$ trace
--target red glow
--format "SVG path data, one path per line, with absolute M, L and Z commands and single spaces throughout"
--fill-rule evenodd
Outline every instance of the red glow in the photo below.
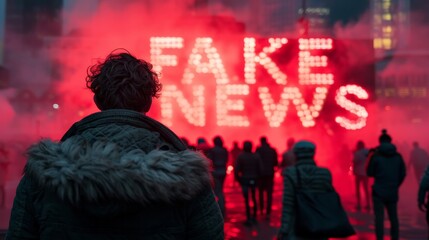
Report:
M 286 38 L 273 38 L 267 39 L 271 46 L 264 46 L 261 52 L 256 53 L 257 44 L 255 38 L 244 38 L 244 80 L 246 84 L 229 84 L 230 80 L 224 66 L 222 58 L 212 38 L 196 38 L 183 74 L 181 88 L 177 85 L 166 85 L 166 91 L 161 99 L 161 115 L 166 125 L 173 126 L 174 113 L 173 101 L 177 101 L 179 108 L 190 125 L 202 127 L 206 126 L 207 97 L 216 99 L 215 109 L 216 121 L 217 126 L 224 126 L 247 127 L 251 126 L 248 116 L 241 114 L 229 114 L 230 111 L 243 112 L 246 108 L 243 98 L 235 99 L 228 98 L 232 95 L 249 97 L 250 87 L 257 89 L 260 101 L 264 115 L 270 127 L 280 127 L 285 121 L 290 100 L 294 104 L 299 118 L 303 127 L 315 127 L 316 120 L 322 109 L 328 93 L 328 87 L 334 83 L 334 76 L 328 67 L 329 57 L 316 51 L 333 49 L 333 42 L 331 38 L 299 39 L 299 50 L 298 69 L 299 85 L 314 85 L 312 104 L 308 104 L 300 88 L 292 86 L 287 86 L 287 76 L 269 55 L 289 42 Z M 361 119 L 357 122 L 353 123 L 343 117 L 338 117 L 334 120 L 341 126 L 350 130 L 360 129 L 365 126 L 367 115 L 365 108 L 344 98 L 345 91 L 355 94 L 361 99 L 368 99 L 361 96 L 360 91 L 356 90 L 357 86 L 340 87 L 340 94 L 336 99 L 338 105 L 355 114 Z M 162 55 L 162 48 L 182 48 L 184 43 L 182 37 L 171 37 L 167 38 L 151 37 L 151 57 L 157 65 L 157 69 L 168 66 L 177 66 L 177 55 Z M 283 89 L 277 103 L 273 98 L 270 88 L 262 85 L 256 78 L 256 67 L 257 63 L 266 70 L 269 76 L 274 80 L 276 89 Z M 193 79 L 200 75 L 211 74 L 215 81 L 214 90 L 206 88 L 207 84 L 200 85 L 193 83 Z M 184 97 L 182 88 L 186 88 L 192 83 L 192 99 Z M 328 71 L 328 73 L 314 73 L 315 68 Z M 206 89 L 211 92 L 205 93 Z
M 62 96 L 59 109 L 56 114 L 61 115 L 62 130 L 81 117 L 97 111 L 90 91 L 85 91 L 84 80 L 87 67 L 103 59 L 108 53 L 117 48 L 124 48 L 137 57 L 151 62 L 160 74 L 163 87 L 160 99 L 155 99 L 148 115 L 171 127 L 178 135 L 187 137 L 192 144 L 199 136 L 206 136 L 208 140 L 215 135 L 219 134 L 223 136 L 228 147 L 234 139 L 238 141 L 247 140 L 255 141 L 261 135 L 267 135 L 274 145 L 280 149 L 284 146 L 285 136 L 293 136 L 297 138 L 312 138 L 322 142 L 331 137 L 330 133 L 339 130 L 344 130 L 352 133 L 335 122 L 335 117 L 345 115 L 345 110 L 335 102 L 335 93 L 342 85 L 354 83 L 360 85 L 360 81 L 372 81 L 367 79 L 345 79 L 344 69 L 358 64 L 339 61 L 339 57 L 349 59 L 355 56 L 342 41 L 328 38 L 306 39 L 294 39 L 292 34 L 263 38 L 246 30 L 236 20 L 226 17 L 209 17 L 202 13 L 190 14 L 188 6 L 177 1 L 164 1 L 151 7 L 135 2 L 127 4 L 114 4 L 110 1 L 100 1 L 100 6 L 87 18 L 72 16 L 81 16 L 80 7 L 69 17 L 68 29 L 78 29 L 81 35 L 61 38 L 51 55 L 61 63 L 61 78 L 58 82 L 57 93 Z M 300 64 L 308 74 L 313 74 L 306 83 L 299 76 Z M 349 99 L 367 108 L 369 100 Z M 320 148 L 329 151 L 329 147 Z
M 354 130 L 363 128 L 366 124 L 366 120 L 368 117 L 368 113 L 366 109 L 362 106 L 355 103 L 349 100 L 345 96 L 348 94 L 352 94 L 356 96 L 360 99 L 368 99 L 368 93 L 362 88 L 356 85 L 348 85 L 340 87 L 337 93 L 336 100 L 338 105 L 342 107 L 351 113 L 357 116 L 359 118 L 356 120 L 351 120 L 347 118 L 341 116 L 337 116 L 334 120 L 338 123 L 343 127 L 350 130 Z

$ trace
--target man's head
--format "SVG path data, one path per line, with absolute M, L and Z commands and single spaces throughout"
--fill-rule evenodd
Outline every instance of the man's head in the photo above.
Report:
M 244 141 L 243 144 L 243 151 L 246 152 L 251 152 L 252 150 L 252 142 L 250 141 Z
M 152 65 L 145 61 L 137 58 L 127 52 L 110 53 L 103 62 L 100 62 L 88 68 L 86 80 L 86 85 L 94 94 L 94 102 L 100 110 L 117 109 L 127 109 L 142 112 L 148 112 L 151 106 L 153 97 L 158 97 L 162 86 L 159 82 L 157 74 L 152 69 Z
M 379 138 L 379 143 L 391 143 L 392 141 L 392 139 L 390 135 L 388 134 L 386 129 L 382 129 L 381 133 L 382 131 L 382 133 Z
M 294 146 L 293 149 L 294 155 L 295 153 L 296 160 L 307 159 L 313 159 L 313 158 L 315 154 L 316 147 L 315 144 L 309 141 L 304 140 L 300 140 L 302 141 L 298 141 Z
M 415 141 L 414 143 L 413 141 L 413 146 L 414 148 L 418 148 L 419 147 L 419 143 Z
M 219 146 L 222 147 L 223 145 L 223 139 L 219 136 L 215 136 L 213 139 L 213 143 L 215 146 Z
M 360 139 L 357 143 L 356 148 L 359 149 L 363 149 L 365 146 L 364 142 L 361 140 Z

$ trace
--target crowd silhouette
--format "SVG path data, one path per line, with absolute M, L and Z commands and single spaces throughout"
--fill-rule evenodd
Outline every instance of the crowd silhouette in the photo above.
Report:
M 413 142 L 413 149 L 408 153 L 399 153 L 386 129 L 383 129 L 378 138 L 379 143 L 376 147 L 368 148 L 363 140 L 357 140 L 354 150 L 347 150 L 347 146 L 343 144 L 340 149 L 342 158 L 351 160 L 349 161 L 344 160 L 341 166 L 342 172 L 353 175 L 355 187 L 355 210 L 374 214 L 374 233 L 377 239 L 383 239 L 384 233 L 384 211 L 386 209 L 390 223 L 390 233 L 391 239 L 400 239 L 399 224 L 397 208 L 399 189 L 407 173 L 412 171 L 420 187 L 418 195 L 419 207 L 425 213 L 428 204 L 427 197 L 429 190 L 429 155 L 424 149 L 420 147 L 418 142 Z M 244 225 L 250 227 L 257 224 L 260 217 L 270 218 L 272 202 L 274 176 L 277 171 L 284 177 L 298 165 L 303 165 L 307 161 L 317 167 L 317 161 L 313 159 L 314 153 L 308 153 L 309 160 L 303 161 L 303 154 L 293 150 L 299 141 L 292 137 L 286 140 L 284 149 L 280 155 L 277 149 L 269 144 L 269 137 L 260 135 L 258 146 L 249 140 L 245 140 L 241 143 L 235 140 L 229 141 L 233 144 L 229 150 L 223 144 L 222 136 L 215 136 L 212 148 L 203 138 L 198 138 L 194 150 L 204 152 L 213 165 L 214 190 L 224 217 L 228 214 L 225 209 L 225 200 L 223 192 L 220 188 L 223 182 L 229 166 L 233 169 L 234 182 L 238 183 L 241 190 L 245 208 L 245 218 Z M 283 198 L 289 198 L 285 206 L 283 202 L 281 223 L 290 222 L 294 215 L 290 205 L 292 197 L 287 197 L 293 187 L 290 183 L 285 183 L 283 191 Z M 332 182 L 332 176 L 320 177 L 314 171 L 308 175 L 314 179 L 310 181 Z M 282 234 L 295 234 L 286 223 L 286 227 L 282 225 L 280 229 L 279 240 Z M 404 154 L 410 154 L 406 165 L 405 163 Z M 215 138 L 218 142 L 216 145 Z

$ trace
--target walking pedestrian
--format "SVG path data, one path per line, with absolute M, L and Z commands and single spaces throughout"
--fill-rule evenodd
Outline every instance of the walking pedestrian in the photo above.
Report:
M 392 139 L 387 133 L 387 130 L 383 130 L 381 135 L 379 138 L 379 146 L 374 149 L 369 160 L 367 171 L 367 175 L 374 178 L 374 183 L 372 187 L 372 194 L 373 206 L 375 217 L 375 231 L 377 240 L 383 240 L 384 236 L 384 209 L 388 210 L 387 211 L 390 223 L 390 235 L 392 240 L 399 240 L 399 223 L 397 209 L 397 205 L 399 198 L 398 194 L 399 188 L 406 176 L 406 169 L 404 161 L 401 155 L 396 150 L 396 146 L 391 143 Z
M 261 215 L 264 214 L 265 209 L 266 218 L 270 217 L 272 206 L 272 199 L 274 183 L 274 174 L 278 165 L 278 156 L 277 152 L 268 142 L 266 137 L 260 137 L 260 146 L 256 149 L 256 153 L 260 156 L 260 173 L 258 185 L 259 196 L 260 210 Z M 266 195 L 266 201 L 265 203 L 264 195 Z M 263 208 L 266 203 L 266 209 Z
M 224 217 L 225 217 L 225 200 L 223 188 L 226 175 L 228 158 L 228 153 L 227 149 L 223 145 L 223 139 L 219 136 L 215 136 L 213 140 L 214 147 L 208 151 L 208 157 L 212 162 L 212 173 L 214 181 L 214 191 L 218 201 L 219 206 Z
M 242 153 L 242 149 L 239 146 L 238 142 L 236 141 L 234 141 L 233 144 L 233 146 L 229 153 L 230 158 L 229 162 L 229 166 L 232 166 L 233 169 L 236 164 L 236 160 L 237 162 L 238 155 Z M 236 186 L 235 185 L 238 180 L 236 179 L 234 174 L 234 179 L 232 185 L 232 186 Z
M 311 192 L 318 192 L 331 191 L 332 187 L 332 176 L 329 170 L 325 168 L 318 167 L 314 159 L 316 149 L 316 145 L 309 141 L 302 140 L 296 143 L 293 148 L 297 164 L 284 170 L 284 189 L 288 189 L 288 191 L 284 191 L 283 195 L 281 223 L 280 230 L 278 236 L 278 240 L 295 239 L 308 239 L 297 235 L 295 229 L 296 208 L 295 195 L 296 183 L 298 183 L 298 178 L 297 171 L 299 171 L 300 177 L 301 188 Z M 312 238 L 312 240 L 321 240 L 326 238 Z
M 360 139 L 357 143 L 356 148 L 353 154 L 353 158 L 352 163 L 353 173 L 355 177 L 356 204 L 356 210 L 360 211 L 361 207 L 361 186 L 365 196 L 366 204 L 365 209 L 369 211 L 370 209 L 370 199 L 368 183 L 368 177 L 366 174 L 366 169 L 369 150 L 365 146 L 364 142 Z
M 257 208 L 256 193 L 257 182 L 260 174 L 260 159 L 259 155 L 252 152 L 252 143 L 249 141 L 244 141 L 243 146 L 243 152 L 238 156 L 234 170 L 235 177 L 239 182 L 241 186 L 243 195 L 245 201 L 246 215 L 246 220 L 244 224 L 247 226 L 251 226 L 251 225 L 256 223 Z M 249 198 L 249 190 L 250 190 L 252 202 L 253 209 L 253 213 L 251 213 L 251 210 Z
M 6 180 L 7 170 L 9 162 L 9 152 L 6 147 L 6 145 L 2 142 L 0 142 L 0 208 L 4 208 L 5 207 L 6 197 Z
M 293 147 L 295 143 L 295 139 L 293 138 L 289 138 L 287 141 L 287 149 L 283 152 L 282 157 L 282 161 L 280 165 L 282 172 L 286 168 L 294 165 L 296 161 L 295 158 L 293 151 Z
M 418 208 L 422 211 L 426 213 L 426 221 L 428 228 L 428 240 L 429 238 L 429 210 L 428 212 L 429 204 L 429 194 L 428 196 L 429 190 L 429 167 L 427 167 L 423 176 L 420 183 L 418 193 Z
M 410 154 L 410 158 L 407 166 L 408 168 L 412 167 L 417 181 L 419 184 L 424 173 L 424 170 L 428 167 L 429 163 L 429 155 L 426 150 L 420 147 L 418 142 L 413 142 L 413 148 Z

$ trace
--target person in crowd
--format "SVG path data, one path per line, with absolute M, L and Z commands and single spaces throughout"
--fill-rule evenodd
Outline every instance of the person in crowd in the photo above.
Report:
M 429 164 L 429 156 L 427 152 L 427 151 L 420 147 L 418 142 L 413 142 L 413 148 L 410 154 L 410 158 L 407 166 L 408 168 L 412 167 L 414 171 L 415 176 L 418 183 L 420 183 L 420 181 L 423 175 L 425 170 Z
M 161 85 L 150 63 L 137 58 L 125 50 L 111 52 L 105 59 L 90 67 L 86 79 L 86 85 L 94 94 L 94 102 L 101 111 L 92 114 L 73 124 L 59 141 L 43 140 L 33 145 L 28 151 L 28 159 L 23 176 L 17 189 L 10 220 L 9 228 L 6 235 L 6 240 L 27 239 L 69 239 L 73 240 L 100 239 L 224 239 L 223 218 L 212 190 L 209 160 L 201 153 L 187 149 L 178 136 L 167 127 L 145 115 L 151 107 L 152 98 L 159 96 Z
M 337 156 L 336 154 L 336 159 L 340 160 L 339 163 L 340 171 L 343 176 L 343 177 L 348 175 L 351 173 L 350 170 L 352 163 L 350 160 L 350 156 L 353 152 L 348 145 L 349 144 L 343 143 L 338 149 Z
M 387 129 L 382 129 L 381 134 L 379 137 L 379 143 L 384 142 L 391 143 L 392 141 L 392 137 L 388 134 Z
M 258 185 L 259 196 L 260 210 L 261 214 L 264 214 L 264 203 L 265 205 L 264 195 L 266 195 L 266 208 L 265 213 L 267 218 L 269 218 L 271 213 L 272 205 L 272 198 L 274 183 L 274 174 L 278 165 L 278 156 L 277 152 L 268 142 L 266 137 L 260 137 L 260 146 L 256 149 L 256 153 L 260 156 L 260 175 Z
M 365 146 L 364 142 L 360 139 L 357 143 L 356 148 L 353 154 L 352 167 L 355 178 L 355 182 L 356 198 L 357 201 L 356 208 L 359 211 L 361 208 L 361 188 L 362 186 L 365 197 L 366 203 L 365 209 L 370 211 L 370 199 L 368 183 L 368 177 L 366 174 L 366 169 L 369 150 Z
M 429 210 L 428 212 L 429 203 L 428 199 L 429 195 L 428 196 L 429 188 L 429 167 L 427 167 L 421 179 L 418 192 L 418 207 L 421 211 L 426 212 L 426 222 L 428 226 L 428 240 L 429 238 Z
M 252 141 L 243 141 L 243 151 L 237 158 L 236 164 L 234 167 L 234 171 L 235 177 L 239 182 L 242 188 L 242 191 L 245 202 L 246 214 L 246 220 L 244 224 L 247 226 L 251 226 L 252 224 L 256 224 L 257 207 L 256 194 L 256 189 L 257 183 L 260 173 L 260 158 L 258 154 L 252 152 Z M 249 198 L 249 191 L 250 189 L 253 208 L 253 213 L 251 213 Z
M 187 148 L 192 150 L 196 150 L 195 146 L 191 145 L 189 141 L 186 137 L 182 137 L 180 138 L 183 143 L 184 143 Z
M 399 188 L 406 176 L 406 167 L 402 156 L 397 152 L 396 147 L 392 142 L 392 138 L 387 134 L 387 130 L 383 129 L 379 139 L 379 146 L 375 148 L 370 156 L 367 168 L 367 175 L 374 178 L 374 183 L 372 187 L 372 192 L 373 208 L 375 216 L 375 231 L 377 240 L 382 240 L 384 237 L 384 209 L 386 209 L 389 217 L 390 225 L 390 235 L 392 240 L 399 240 L 399 223 L 397 209 L 397 205 L 399 198 L 398 194 Z
M 9 152 L 6 147 L 6 145 L 2 142 L 0 142 L 0 208 L 1 208 L 5 207 L 6 197 L 6 179 L 7 169 L 9 162 Z
M 212 173 L 214 181 L 214 191 L 216 196 L 218 200 L 219 206 L 221 210 L 224 217 L 225 217 L 225 200 L 223 188 L 226 175 L 228 159 L 228 153 L 227 149 L 223 145 L 223 139 L 219 136 L 215 136 L 213 140 L 214 147 L 208 151 L 208 157 L 212 162 Z
M 293 151 L 293 146 L 295 143 L 295 139 L 293 138 L 289 138 L 287 141 L 287 149 L 283 152 L 282 157 L 282 161 L 280 165 L 282 172 L 286 168 L 294 165 L 295 163 L 295 157 Z
M 242 149 L 239 147 L 239 143 L 236 141 L 234 141 L 233 144 L 233 146 L 229 152 L 230 161 L 229 159 L 229 161 L 231 166 L 233 166 L 235 165 L 235 161 L 236 161 L 239 154 L 242 153 Z
M 197 140 L 197 144 L 195 148 L 197 151 L 201 151 L 205 156 L 208 156 L 209 152 L 211 148 L 211 147 L 208 143 L 206 139 L 207 138 L 201 137 L 200 136 Z
M 236 141 L 234 141 L 233 144 L 233 146 L 229 153 L 230 160 L 229 161 L 229 166 L 235 167 L 233 166 L 237 165 L 235 163 L 239 154 L 242 153 L 242 149 L 239 146 L 238 142 Z M 233 186 L 237 182 L 237 178 L 236 180 L 234 176 Z
M 295 157 L 297 163 L 293 166 L 285 169 L 284 174 L 284 189 L 289 189 L 288 191 L 284 191 L 283 196 L 282 207 L 281 224 L 278 236 L 278 240 L 295 239 L 303 239 L 296 235 L 294 221 L 295 223 L 295 188 L 298 182 L 297 171 L 299 171 L 301 182 L 301 187 L 309 191 L 320 192 L 332 190 L 332 177 L 331 173 L 328 169 L 319 167 L 316 164 L 314 158 L 316 150 L 316 145 L 312 142 L 304 140 L 300 140 L 294 145 L 293 150 Z

